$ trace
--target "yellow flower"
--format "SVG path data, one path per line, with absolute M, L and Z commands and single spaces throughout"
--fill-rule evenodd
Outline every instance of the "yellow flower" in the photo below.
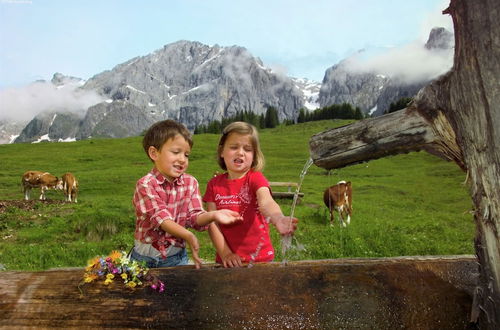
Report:
M 106 279 L 108 280 L 112 280 L 114 278 L 114 274 L 109 273 L 109 274 L 106 275 Z
M 100 265 L 100 258 L 98 257 L 94 257 L 88 261 L 88 264 L 85 270 L 87 271 L 97 267 Z
M 131 288 L 134 288 L 137 284 L 133 281 L 129 281 L 126 285 Z
M 125 273 L 122 273 L 121 275 L 122 279 L 126 280 L 128 277 L 129 276 Z
M 108 280 L 107 278 L 104 282 L 105 285 L 108 285 L 113 282 L 113 280 L 108 278 Z
M 89 283 L 93 281 L 98 278 L 98 276 L 94 274 L 85 274 L 84 277 L 84 281 L 85 283 Z

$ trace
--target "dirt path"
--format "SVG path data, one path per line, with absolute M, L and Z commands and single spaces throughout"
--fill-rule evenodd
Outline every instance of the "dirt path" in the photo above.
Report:
M 49 200 L 51 199 L 43 201 L 37 200 L 28 200 L 30 201 L 22 200 L 0 200 L 0 214 L 5 212 L 5 210 L 9 207 L 16 207 L 16 208 L 28 211 L 34 210 L 37 203 L 50 204 L 63 204 L 67 203 L 65 201 L 57 200 Z

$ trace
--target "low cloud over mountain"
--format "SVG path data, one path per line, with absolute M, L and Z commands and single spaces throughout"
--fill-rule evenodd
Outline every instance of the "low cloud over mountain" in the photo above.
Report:
M 103 97 L 96 92 L 91 90 L 84 90 L 80 88 L 84 82 L 80 79 L 71 77 L 66 77 L 59 74 L 55 74 L 51 82 L 45 81 L 38 81 L 26 86 L 0 90 L 0 97 L 2 110 L 0 113 L 0 120 L 5 120 L 28 121 L 40 113 L 48 111 L 54 111 L 69 112 L 79 114 L 83 117 L 88 107 L 103 101 Z
M 351 57 L 345 62 L 347 70 L 353 73 L 365 73 L 384 74 L 405 83 L 410 84 L 433 79 L 446 72 L 451 68 L 453 61 L 453 48 L 430 49 L 420 42 L 416 41 L 402 47 L 389 49 L 387 52 L 365 59 L 362 52 Z

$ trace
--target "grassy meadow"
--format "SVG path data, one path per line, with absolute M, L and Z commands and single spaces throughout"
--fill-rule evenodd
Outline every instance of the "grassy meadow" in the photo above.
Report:
M 328 172 L 313 165 L 305 176 L 301 190 L 305 195 L 295 210 L 295 215 L 300 221 L 293 243 L 306 249 L 293 249 L 285 255 L 287 260 L 424 255 L 453 255 L 474 253 L 473 240 L 475 229 L 471 213 L 472 203 L 466 187 L 462 183 L 466 176 L 455 164 L 447 162 L 423 152 L 388 157 Z M 81 267 L 93 256 L 106 254 L 115 249 L 129 250 L 133 243 L 134 213 L 131 201 L 136 181 L 150 170 L 152 165 L 141 147 L 141 137 L 119 139 L 94 139 L 69 143 L 52 143 L 0 145 L 0 200 L 22 200 L 21 175 L 27 170 L 46 171 L 58 176 L 66 172 L 73 172 L 81 184 L 77 204 L 35 202 L 33 210 L 7 206 L 0 213 L 0 269 L 13 270 L 43 270 L 56 267 Z M 311 136 L 326 129 L 346 125 L 348 121 L 335 120 L 314 122 L 261 130 L 261 143 L 266 162 L 264 173 L 269 181 L 298 181 L 304 165 L 309 158 L 308 141 Z M 323 190 L 341 180 L 351 181 L 353 186 L 353 217 L 347 229 L 329 225 L 327 210 L 322 201 Z M 215 161 L 215 151 L 219 136 L 211 134 L 194 135 L 194 145 L 188 172 L 198 178 L 202 194 L 207 182 L 218 168 Z M 214 251 L 206 232 L 197 233 L 201 246 L 200 256 L 208 263 L 214 260 Z M 273 231 L 273 241 L 277 254 L 276 262 L 283 260 L 279 236 Z M 289 214 L 292 203 L 291 199 L 278 200 L 285 214 Z M 63 201 L 63 194 L 59 191 L 50 191 L 47 195 L 50 200 Z M 35 188 L 31 197 L 37 200 L 39 193 Z

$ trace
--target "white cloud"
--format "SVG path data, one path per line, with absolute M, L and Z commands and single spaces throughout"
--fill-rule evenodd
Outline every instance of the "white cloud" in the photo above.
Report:
M 441 13 L 449 6 L 449 0 L 443 0 L 436 8 L 428 13 L 424 18 L 420 27 L 420 34 L 418 40 L 402 46 L 394 47 L 388 47 L 384 50 L 379 49 L 375 50 L 369 50 L 365 53 L 358 53 L 348 58 L 345 62 L 349 69 L 358 72 L 370 72 L 387 75 L 407 83 L 421 82 L 426 80 L 433 79 L 446 72 L 452 67 L 454 49 L 440 50 L 435 49 L 429 50 L 424 47 L 429 37 L 431 30 L 436 27 L 443 27 L 449 31 L 453 31 L 453 23 L 451 17 Z
M 423 43 L 416 41 L 401 47 L 392 48 L 385 52 L 369 58 L 363 58 L 361 54 L 357 54 L 347 59 L 344 63 L 350 71 L 359 72 L 371 72 L 377 74 L 384 74 L 407 83 L 421 82 L 426 80 L 433 79 L 446 72 L 452 67 L 453 61 L 453 49 L 441 50 L 429 50 L 425 48 Z
M 80 89 L 78 84 L 65 84 L 60 86 L 56 86 L 49 82 L 36 82 L 26 86 L 11 88 L 0 90 L 0 119 L 17 120 L 29 120 L 39 113 L 46 111 L 58 111 L 71 112 L 83 115 L 88 107 L 105 100 L 94 91 L 89 91 Z

